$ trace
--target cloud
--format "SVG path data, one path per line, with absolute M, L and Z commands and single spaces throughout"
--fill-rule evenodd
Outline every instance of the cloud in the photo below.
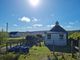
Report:
M 17 20 L 19 20 L 23 22 L 38 22 L 40 20 L 34 17 L 30 18 L 25 16 L 22 17 Z
M 40 24 L 34 24 L 33 27 L 42 27 L 44 25 Z
M 51 28 L 55 26 L 56 25 L 47 25 L 47 27 L 51 27 Z
M 19 18 L 20 21 L 25 22 L 31 22 L 30 18 L 24 16 L 21 18 Z
M 37 18 L 33 17 L 32 20 L 32 22 L 37 22 L 39 20 Z
M 34 23 L 39 22 L 41 20 L 34 17 L 30 18 L 33 20 L 30 20 Z

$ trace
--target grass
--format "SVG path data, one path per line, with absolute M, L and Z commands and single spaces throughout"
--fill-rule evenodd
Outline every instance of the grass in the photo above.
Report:
M 72 54 L 71 53 L 67 53 L 55 52 L 56 57 L 57 55 L 58 60 L 77 60 L 74 58 L 72 58 Z
M 54 54 L 45 46 L 44 45 L 43 41 L 41 44 L 43 46 L 39 47 L 41 46 L 34 46 L 31 48 L 30 49 L 30 50 L 28 54 L 24 53 L 26 54 L 19 54 L 18 58 L 19 56 L 18 60 L 47 60 L 47 56 L 50 56 L 51 60 L 55 60 L 56 59 L 60 60 L 64 60 L 65 57 L 65 60 L 78 60 L 76 58 L 72 58 L 72 54 L 70 53 L 63 53 L 63 56 L 61 52 L 54 52 Z M 11 53 L 7 53 L 9 54 L 2 55 L 0 56 L 0 60 L 10 60 L 14 59 L 17 55 L 18 54 Z M 63 50 L 65 50 L 64 48 Z M 63 57 L 64 55 L 64 59 Z M 12 39 L 12 38 L 11 37 L 11 39 Z M 59 49 L 60 49 L 60 48 L 59 47 Z M 76 56 L 77 56 L 77 55 L 76 54 Z
M 75 58 L 72 58 L 72 54 L 70 53 L 66 53 L 58 52 L 54 52 L 54 55 L 53 53 L 53 52 L 52 52 L 45 46 L 40 47 L 38 46 L 39 47 L 33 46 L 30 50 L 29 54 L 25 55 L 27 54 L 23 55 L 20 55 L 20 56 L 19 60 L 43 60 L 49 58 L 46 56 L 50 56 L 51 60 L 57 60 L 55 59 L 61 60 L 65 60 L 63 59 L 68 60 L 77 60 L 76 56 L 77 56 L 76 54 Z
M 50 56 L 51 60 L 57 60 L 55 59 L 61 60 L 65 60 L 63 59 L 68 60 L 78 60 L 76 58 L 72 58 L 72 54 L 70 53 L 64 53 L 58 52 L 54 52 L 54 54 L 45 46 L 40 46 L 42 47 L 36 46 L 32 46 L 34 47 L 30 48 L 30 52 L 28 54 L 24 53 L 26 54 L 19 54 L 18 59 L 19 60 L 47 60 L 47 56 Z M 9 53 L 7 54 L 6 54 L 2 56 L 0 56 L 0 60 L 9 60 L 16 59 L 14 58 L 18 55 L 13 53 Z M 76 56 L 77 56 L 77 55 L 76 54 Z
M 26 60 L 24 59 L 29 60 L 40 60 L 45 58 L 43 57 L 47 57 L 45 56 L 50 55 L 50 52 L 48 48 L 44 46 L 40 47 L 33 46 L 30 50 L 30 53 L 26 55 L 21 55 L 19 59 L 20 60 Z

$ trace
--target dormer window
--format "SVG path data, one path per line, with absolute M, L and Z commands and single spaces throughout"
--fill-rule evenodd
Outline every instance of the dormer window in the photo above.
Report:
M 47 34 L 47 39 L 51 39 L 51 34 Z
M 64 35 L 63 34 L 59 34 L 60 39 L 64 39 Z

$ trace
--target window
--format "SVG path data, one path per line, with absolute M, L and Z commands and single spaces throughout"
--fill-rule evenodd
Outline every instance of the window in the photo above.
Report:
M 51 39 L 51 34 L 47 34 L 47 39 Z
M 63 36 L 65 35 L 61 34 L 59 35 L 60 39 L 63 39 L 65 37 Z

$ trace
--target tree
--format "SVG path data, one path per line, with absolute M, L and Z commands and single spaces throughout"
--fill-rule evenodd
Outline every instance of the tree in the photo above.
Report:
M 37 41 L 39 44 L 40 47 L 41 45 L 42 40 L 43 42 L 43 36 L 41 34 L 37 34 L 36 37 L 37 37 Z
M 27 43 L 25 44 L 28 44 L 33 45 L 37 43 L 37 37 L 34 35 L 27 35 L 26 38 Z
M 42 42 L 43 40 L 43 36 L 40 34 L 38 34 L 36 35 L 39 41 Z
M 68 39 L 69 38 L 77 39 L 79 37 L 80 39 L 80 32 L 73 32 L 73 33 L 68 35 Z

